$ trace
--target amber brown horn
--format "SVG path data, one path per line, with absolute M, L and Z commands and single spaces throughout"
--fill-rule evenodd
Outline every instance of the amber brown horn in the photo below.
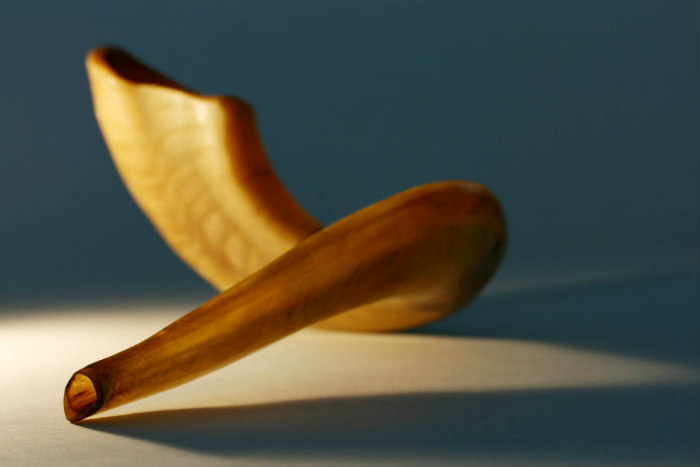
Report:
M 304 211 L 283 186 L 269 163 L 258 134 L 252 108 L 237 98 L 196 94 L 148 67 L 121 50 L 104 47 L 93 50 L 86 59 L 97 119 L 116 166 L 132 196 L 171 248 L 192 268 L 221 291 L 225 290 L 269 263 L 321 228 L 320 224 Z M 319 322 L 318 327 L 347 330 L 380 331 L 403 329 L 425 324 L 443 315 L 430 313 L 403 298 L 394 298 L 352 309 Z
M 81 369 L 72 376 L 65 390 L 64 403 L 66 418 L 74 422 L 96 413 L 186 382 L 229 363 L 309 325 L 351 309 L 392 300 L 411 305 L 413 312 L 442 317 L 461 307 L 473 297 L 493 273 L 502 255 L 505 242 L 505 226 L 499 203 L 485 188 L 471 182 L 446 182 L 421 186 L 396 195 L 353 214 L 311 236 L 264 268 L 173 323 L 148 339 L 122 352 Z
M 102 47 L 89 52 L 86 62 L 96 116 L 115 164 L 128 190 L 170 247 L 191 267 L 219 290 L 224 290 L 272 261 L 320 228 L 320 224 L 305 212 L 282 185 L 269 163 L 258 134 L 252 107 L 237 98 L 196 94 L 143 64 L 125 52 L 112 47 Z

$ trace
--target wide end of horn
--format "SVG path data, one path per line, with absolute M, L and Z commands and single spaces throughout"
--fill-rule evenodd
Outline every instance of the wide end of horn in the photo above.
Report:
M 102 46 L 91 50 L 86 57 L 86 64 L 87 68 L 98 67 L 116 76 L 133 84 L 147 84 L 163 86 L 180 90 L 187 91 L 188 90 L 172 79 L 156 71 L 123 50 L 113 46 Z

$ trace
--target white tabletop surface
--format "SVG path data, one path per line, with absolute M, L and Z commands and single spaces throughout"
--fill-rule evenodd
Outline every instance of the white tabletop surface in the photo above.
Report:
M 74 370 L 129 346 L 155 332 L 196 304 L 132 303 L 102 305 L 19 307 L 0 315 L 0 465 L 184 465 L 697 465 L 700 457 L 700 381 L 698 367 L 698 275 L 685 275 L 533 290 L 491 292 L 455 316 L 415 333 L 357 334 L 304 330 L 232 365 L 183 386 L 113 410 L 81 424 L 71 425 L 63 417 L 62 395 L 65 382 Z

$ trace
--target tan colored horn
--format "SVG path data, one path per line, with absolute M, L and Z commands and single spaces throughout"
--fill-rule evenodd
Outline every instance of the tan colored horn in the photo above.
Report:
M 148 67 L 121 50 L 104 46 L 89 53 L 86 62 L 97 119 L 118 171 L 131 194 L 172 250 L 200 275 L 221 291 L 226 289 L 269 263 L 322 227 L 293 198 L 283 186 L 268 161 L 255 124 L 253 110 L 249 105 L 234 97 L 204 96 L 194 93 Z M 318 327 L 343 330 L 386 331 L 410 328 L 433 321 L 441 316 L 414 309 L 411 304 L 395 299 L 365 306 L 325 320 Z
M 190 91 L 145 66 L 124 52 L 111 48 L 99 48 L 89 53 L 86 62 L 97 119 L 116 166 L 130 193 L 167 243 L 187 264 L 219 290 L 224 290 L 272 261 L 322 227 L 302 209 L 285 189 L 270 166 L 259 137 L 251 106 L 233 97 L 201 96 Z
M 240 358 L 302 328 L 313 324 L 340 329 L 381 331 L 407 328 L 439 319 L 468 303 L 493 274 L 505 249 L 506 227 L 498 200 L 484 187 L 472 182 L 442 182 L 417 187 L 370 206 L 323 229 L 294 201 L 271 170 L 258 137 L 250 107 L 234 98 L 198 96 L 144 66 L 122 52 L 104 48 L 90 53 L 87 62 L 98 119 L 117 167 L 132 195 L 171 247 L 200 274 L 224 292 L 141 343 L 74 373 L 66 387 L 63 404 L 67 419 L 73 421 L 183 383 Z
M 238 359 L 285 336 L 321 320 L 375 303 L 394 303 L 433 318 L 448 314 L 470 301 L 495 270 L 503 252 L 505 228 L 500 208 L 494 197 L 480 185 L 467 182 L 443 182 L 417 187 L 382 201 L 349 216 L 311 236 L 270 264 L 139 344 L 77 371 L 68 383 L 64 396 L 64 411 L 69 421 L 77 421 L 96 413 L 183 383 Z M 381 327 L 395 327 L 386 317 L 375 317 Z

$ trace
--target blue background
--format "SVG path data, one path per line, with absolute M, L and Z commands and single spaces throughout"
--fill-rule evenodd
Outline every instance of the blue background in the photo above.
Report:
M 699 270 L 699 45 L 697 1 L 539 2 L 258 1 L 214 2 L 2 2 L 0 6 L 0 254 L 0 304 L 105 297 L 211 295 L 214 291 L 171 253 L 129 197 L 114 169 L 94 119 L 83 61 L 87 50 L 102 43 L 117 44 L 199 92 L 237 95 L 254 104 L 263 138 L 272 162 L 294 196 L 318 219 L 327 224 L 375 201 L 415 185 L 443 179 L 473 179 L 489 186 L 505 205 L 511 236 L 507 257 L 492 286 L 506 288 L 597 278 L 666 275 Z M 697 282 L 681 293 L 697 295 Z
M 95 121 L 83 60 L 89 49 L 104 43 L 117 44 L 193 89 L 210 94 L 233 94 L 253 103 L 269 158 L 292 193 L 310 213 L 326 224 L 385 197 L 418 184 L 445 179 L 471 179 L 489 186 L 504 203 L 511 238 L 505 260 L 486 293 L 468 310 L 413 332 L 454 337 L 515 340 L 585 351 L 602 358 L 622 356 L 697 372 L 700 367 L 700 178 L 700 3 L 693 1 L 321 1 L 84 1 L 40 2 L 0 0 L 0 315 L 68 311 L 118 301 L 173 300 L 182 311 L 216 293 L 168 249 L 127 193 L 111 161 Z M 183 409 L 130 416 L 95 429 L 218 457 L 265 453 L 338 456 L 372 455 L 387 462 L 396 454 L 482 460 L 504 454 L 521 463 L 628 465 L 698 465 L 700 435 L 698 378 L 688 382 L 455 393 L 393 394 L 346 400 L 324 399 L 216 409 Z M 42 363 L 12 352 L 32 375 Z

